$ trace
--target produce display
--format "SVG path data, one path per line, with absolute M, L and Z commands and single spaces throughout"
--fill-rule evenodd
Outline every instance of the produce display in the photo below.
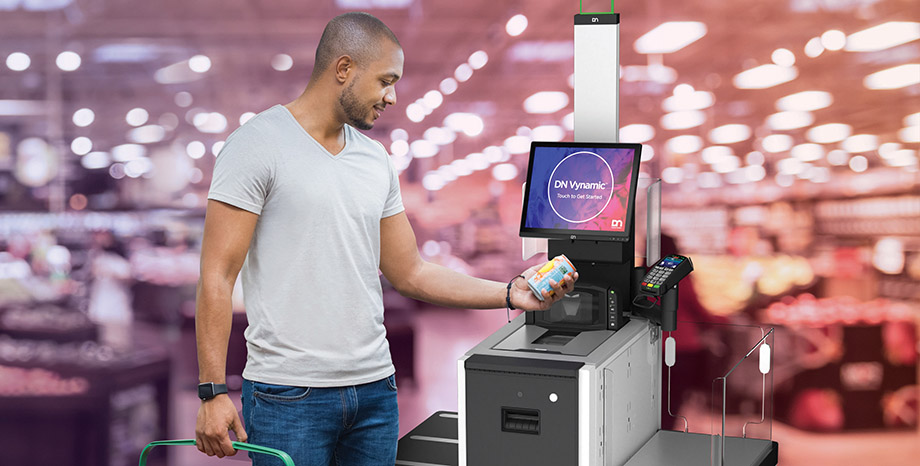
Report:
M 55 372 L 39 368 L 26 368 L 12 367 L 0 365 L 0 396 L 6 397 L 29 396 L 67 396 L 84 394 L 88 392 L 90 384 L 84 377 L 65 378 Z
M 768 257 L 753 257 L 713 256 L 693 255 L 695 270 L 692 276 L 695 288 L 704 307 L 715 315 L 732 315 L 743 309 L 751 299 L 760 294 L 772 297 L 781 295 L 797 287 L 807 286 L 814 282 L 815 274 L 808 260 L 802 257 L 783 255 Z
M 885 322 L 914 321 L 917 311 L 909 304 L 880 298 L 865 302 L 849 297 L 816 298 L 813 294 L 806 293 L 795 297 L 789 296 L 769 306 L 763 313 L 764 321 L 793 327 L 802 326 L 821 327 L 836 324 L 852 325 L 857 324 L 879 324 Z
M 118 360 L 118 355 L 111 347 L 99 344 L 93 341 L 61 343 L 46 341 L 14 339 L 5 335 L 0 335 L 0 364 L 5 362 L 20 365 L 45 366 L 70 365 L 87 368 L 93 368 L 104 367 Z

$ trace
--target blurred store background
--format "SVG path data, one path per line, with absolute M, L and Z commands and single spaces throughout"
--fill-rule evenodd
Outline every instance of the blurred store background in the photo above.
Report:
M 2 464 L 134 465 L 140 447 L 157 438 L 192 438 L 197 407 L 193 303 L 206 196 L 216 155 L 229 134 L 256 113 L 299 96 L 312 69 L 314 47 L 327 20 L 347 10 L 368 10 L 385 21 L 400 38 L 406 54 L 405 76 L 397 86 L 399 100 L 368 133 L 388 147 L 399 169 L 406 208 L 426 259 L 482 277 L 504 281 L 540 258 L 522 261 L 518 234 L 522 182 L 530 140 L 572 140 L 573 0 L 316 0 L 0 0 L 0 456 Z M 695 364 L 712 365 L 732 342 L 719 336 L 718 324 L 757 324 L 776 328 L 772 435 L 780 444 L 780 465 L 915 464 L 920 454 L 918 427 L 918 318 L 920 307 L 920 11 L 915 0 L 653 0 L 616 3 L 621 19 L 621 142 L 642 142 L 644 176 L 663 179 L 663 229 L 696 264 L 693 284 L 697 298 L 680 318 L 701 321 L 683 349 Z M 456 410 L 456 358 L 505 322 L 505 311 L 444 310 L 412 301 L 386 289 L 386 322 L 399 380 L 403 434 L 436 410 Z M 228 365 L 230 387 L 238 388 L 245 358 L 243 297 L 237 296 Z M 673 405 L 681 414 L 708 413 L 708 381 L 682 383 Z M 171 466 L 215 464 L 192 449 L 168 454 Z M 610 11 L 609 2 L 584 1 L 585 11 Z

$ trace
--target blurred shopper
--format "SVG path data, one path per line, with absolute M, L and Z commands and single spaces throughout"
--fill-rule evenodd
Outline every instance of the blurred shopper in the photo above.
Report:
M 385 335 L 379 269 L 401 294 L 440 305 L 469 308 L 499 308 L 508 305 L 530 310 L 546 310 L 574 283 L 570 278 L 554 286 L 555 297 L 539 301 L 520 277 L 503 284 L 474 278 L 422 260 L 402 203 L 397 172 L 382 145 L 357 131 L 370 129 L 387 106 L 396 104 L 395 84 L 403 72 L 403 52 L 394 34 L 381 21 L 366 13 L 347 13 L 329 22 L 317 47 L 313 73 L 304 93 L 288 105 L 277 105 L 256 116 L 230 136 L 218 158 L 209 195 L 202 249 L 196 315 L 201 403 L 196 430 L 198 449 L 212 456 L 234 455 L 228 433 L 231 428 L 241 440 L 288 451 L 298 466 L 361 465 L 394 465 L 398 435 L 398 412 L 394 372 Z M 241 269 L 249 326 L 245 333 L 249 353 L 242 386 L 244 428 L 230 399 L 224 392 L 225 364 L 231 321 L 231 290 Z M 521 274 L 529 278 L 536 266 Z M 265 460 L 256 454 L 255 464 Z
M 91 281 L 89 297 L 88 316 L 101 326 L 101 341 L 116 348 L 127 347 L 131 343 L 130 331 L 133 320 L 133 312 L 131 302 L 130 281 L 132 277 L 130 263 L 124 256 L 124 251 L 112 233 L 108 231 L 94 232 L 92 247 L 89 252 Z

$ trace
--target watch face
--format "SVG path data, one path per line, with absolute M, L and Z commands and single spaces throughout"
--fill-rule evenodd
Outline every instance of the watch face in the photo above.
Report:
M 213 389 L 213 383 L 204 383 L 198 385 L 198 397 L 203 400 L 206 400 L 214 397 Z

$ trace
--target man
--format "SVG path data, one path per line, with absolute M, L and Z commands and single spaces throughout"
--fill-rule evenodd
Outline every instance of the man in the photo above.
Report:
M 394 85 L 403 72 L 403 52 L 395 36 L 381 21 L 366 13 L 347 13 L 329 22 L 317 47 L 313 73 L 304 94 L 285 106 L 277 105 L 250 120 L 231 135 L 216 162 L 205 222 L 196 318 L 200 380 L 204 388 L 195 431 L 198 448 L 209 455 L 234 455 L 227 429 L 234 431 L 238 439 L 287 451 L 298 466 L 360 465 L 393 465 L 399 429 L 394 372 L 385 335 L 379 269 L 402 295 L 440 305 L 467 308 L 499 308 L 507 305 L 530 310 L 547 309 L 573 285 L 573 278 L 554 285 L 554 294 L 538 301 L 520 276 L 511 285 L 472 278 L 422 260 L 402 204 L 397 173 L 383 146 L 353 129 L 370 129 L 387 106 L 397 103 Z M 229 396 L 213 389 L 224 383 L 226 354 L 231 323 L 230 291 L 241 268 L 249 327 L 246 331 L 248 356 L 242 393 L 244 428 Z M 255 454 L 255 465 L 267 460 Z M 521 274 L 530 277 L 536 266 Z

